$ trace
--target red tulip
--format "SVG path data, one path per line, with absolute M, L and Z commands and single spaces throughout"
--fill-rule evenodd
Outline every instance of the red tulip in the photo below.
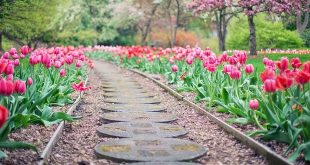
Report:
M 281 73 L 288 69 L 289 62 L 288 58 L 284 57 L 282 57 L 281 60 L 276 63 L 278 68 L 279 68 L 279 69 Z
M 291 66 L 295 69 L 299 68 L 302 64 L 299 58 L 292 58 L 291 61 Z
M 307 72 L 305 73 L 310 73 L 310 61 L 308 61 L 304 63 L 303 66 L 303 71 Z
M 66 70 L 62 69 L 60 71 L 60 76 L 63 77 L 66 75 Z
M 84 86 L 83 82 L 81 82 L 77 84 L 75 83 L 72 84 L 72 88 L 75 90 L 80 92 L 85 91 L 91 89 L 91 87 L 88 87 Z
M 33 80 L 30 76 L 27 80 L 27 85 L 30 86 L 33 84 Z
M 240 79 L 241 75 L 241 72 L 237 69 L 232 69 L 232 70 L 229 75 L 231 75 L 229 76 L 233 79 Z
M 216 65 L 212 64 L 210 64 L 207 66 L 207 70 L 210 72 L 215 72 L 216 70 Z
M 266 92 L 275 92 L 276 90 L 276 80 L 272 79 L 268 79 L 264 81 L 264 82 L 263 90 Z
M 293 79 L 286 76 L 280 75 L 278 75 L 276 79 L 276 86 L 278 90 L 284 90 L 292 86 L 293 84 Z
M 6 71 L 7 63 L 3 61 L 0 61 L 0 74 L 5 72 Z
M 302 70 L 303 71 L 299 71 L 296 76 L 295 79 L 298 84 L 305 84 L 309 82 L 310 80 L 310 73 L 308 73 Z
M 9 96 L 13 94 L 14 90 L 14 85 L 13 81 L 2 79 L 0 81 L 0 95 Z
M 259 107 L 259 103 L 257 99 L 254 99 L 249 101 L 249 105 L 250 109 L 255 110 L 257 110 Z
M 172 69 L 172 72 L 177 72 L 178 70 L 178 66 L 177 65 L 173 65 L 171 69 Z
M 14 91 L 19 94 L 23 95 L 26 91 L 26 83 L 25 82 L 20 80 L 16 80 L 14 84 Z
M 6 121 L 8 117 L 9 113 L 8 109 L 5 107 L 1 105 L 0 106 L 0 129 Z
M 245 72 L 248 74 L 250 74 L 254 72 L 254 66 L 251 64 L 247 64 L 245 68 Z
M 276 76 L 274 71 L 270 69 L 265 69 L 260 75 L 260 77 L 263 83 L 264 82 L 266 81 L 264 80 L 271 79 L 275 79 L 275 75 Z

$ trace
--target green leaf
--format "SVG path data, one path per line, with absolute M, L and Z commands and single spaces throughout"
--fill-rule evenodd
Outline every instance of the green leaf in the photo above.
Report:
M 35 146 L 34 145 L 22 142 L 14 141 L 3 141 L 1 142 L 0 143 L 0 148 L 4 148 L 17 149 L 29 149 L 33 150 L 37 152 L 37 150 Z
M 0 159 L 7 157 L 6 153 L 4 153 L 4 152 L 0 150 Z
M 222 99 L 226 105 L 227 103 L 228 105 L 229 99 L 229 95 L 226 89 L 224 87 L 222 90 Z
M 229 123 L 237 123 L 242 125 L 250 123 L 248 122 L 250 121 L 246 118 L 228 118 L 226 121 Z

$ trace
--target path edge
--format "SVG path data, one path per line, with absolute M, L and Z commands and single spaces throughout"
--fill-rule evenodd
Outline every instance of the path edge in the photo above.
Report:
M 55 145 L 58 141 L 62 135 L 65 125 L 65 121 L 63 121 L 59 123 L 56 130 L 51 137 L 49 141 L 40 155 L 39 159 L 37 162 L 38 165 L 44 165 L 45 162 L 51 154 L 53 149 Z M 79 96 L 68 110 L 66 114 L 71 115 L 72 115 L 73 111 L 76 110 L 77 104 L 78 106 L 83 96 L 84 92 L 81 92 L 81 93 Z M 87 76 L 85 81 L 84 84 L 86 85 L 88 83 L 89 77 Z
M 220 119 L 213 115 L 205 109 L 197 105 L 191 101 L 187 99 L 182 95 L 170 87 L 163 83 L 155 79 L 140 71 L 133 69 L 131 69 L 123 68 L 140 75 L 154 82 L 159 86 L 167 91 L 179 100 L 183 101 L 188 105 L 192 107 L 201 114 L 206 115 L 210 120 L 214 122 L 223 129 L 230 134 L 247 146 L 254 150 L 265 157 L 268 162 L 268 163 L 272 164 L 283 165 L 292 165 L 294 164 L 290 162 L 285 158 L 278 154 L 274 152 L 264 145 L 260 143 L 254 139 L 246 135 L 240 131 L 226 123 Z M 114 65 L 116 64 L 111 63 Z

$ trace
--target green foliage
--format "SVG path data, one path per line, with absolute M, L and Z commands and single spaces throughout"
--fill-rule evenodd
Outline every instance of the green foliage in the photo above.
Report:
M 302 38 L 304 42 L 306 47 L 310 47 L 310 29 L 306 29 L 305 31 L 301 33 L 301 38 Z
M 302 40 L 295 31 L 286 30 L 283 26 L 281 22 L 273 22 L 267 19 L 265 15 L 261 14 L 255 17 L 256 32 L 257 42 L 257 49 L 277 48 L 284 49 L 295 48 L 299 48 L 303 46 L 303 42 Z M 239 19 L 234 19 L 231 24 L 228 31 L 227 45 L 228 49 L 236 49 L 249 50 L 249 30 L 247 21 L 246 17 L 242 17 Z

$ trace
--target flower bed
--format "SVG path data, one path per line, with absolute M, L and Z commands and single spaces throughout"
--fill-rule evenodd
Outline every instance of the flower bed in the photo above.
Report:
M 75 90 L 80 92 L 89 88 L 84 86 L 83 81 L 87 72 L 87 67 L 92 68 L 93 64 L 84 54 L 84 48 L 65 47 L 43 48 L 32 50 L 28 46 L 23 46 L 19 52 L 14 48 L 0 56 L 0 106 L 0 148 L 28 148 L 36 150 L 35 145 L 20 142 L 8 141 L 8 135 L 15 130 L 26 127 L 30 124 L 39 124 L 47 126 L 57 123 L 63 120 L 69 121 L 73 121 L 74 117 L 68 115 L 64 112 L 57 112 L 53 111 L 52 106 L 62 106 L 73 103 L 70 96 Z M 7 155 L 0 150 L 0 157 L 4 157 Z
M 253 125 L 260 129 L 248 132 L 249 136 L 257 136 L 266 141 L 276 141 L 285 143 L 289 146 L 286 152 L 292 161 L 299 157 L 307 161 L 310 161 L 310 115 L 309 104 L 310 94 L 309 90 L 310 70 L 310 61 L 302 62 L 297 58 L 290 59 L 283 57 L 278 61 L 274 61 L 267 58 L 263 58 L 263 64 L 265 68 L 262 73 L 258 73 L 252 64 L 247 64 L 247 54 L 243 51 L 235 51 L 231 57 L 226 54 L 217 56 L 209 49 L 203 50 L 200 48 L 171 48 L 166 49 L 142 47 L 137 46 L 129 47 L 101 47 L 94 47 L 94 52 L 89 55 L 102 58 L 106 60 L 111 60 L 125 67 L 139 69 L 150 73 L 163 74 L 170 83 L 175 85 L 179 91 L 193 92 L 196 94 L 195 99 L 197 102 L 206 101 L 207 108 L 217 107 L 217 111 L 222 113 L 229 114 L 230 118 L 226 122 L 242 125 Z

